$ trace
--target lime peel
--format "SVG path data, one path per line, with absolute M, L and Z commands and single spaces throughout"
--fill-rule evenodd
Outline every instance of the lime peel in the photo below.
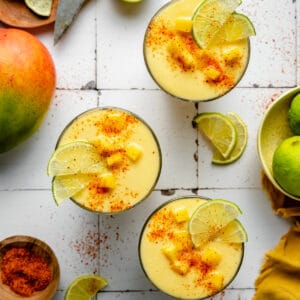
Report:
M 26 6 L 30 9 L 36 14 L 43 17 L 49 17 L 51 13 L 52 3 L 54 1 L 50 0 L 25 0 L 25 2 Z

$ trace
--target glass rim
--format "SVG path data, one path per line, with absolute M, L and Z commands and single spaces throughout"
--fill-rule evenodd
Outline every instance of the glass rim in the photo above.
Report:
M 174 2 L 183 1 L 181 0 L 171 0 L 158 9 L 155 13 L 151 18 L 147 25 L 146 30 L 144 34 L 143 45 L 143 56 L 145 65 L 149 75 L 158 87 L 167 94 L 180 101 L 196 103 L 207 102 L 211 101 L 218 100 L 227 94 L 235 88 L 236 88 L 244 76 L 248 68 L 250 60 L 251 50 L 251 46 L 250 39 L 248 36 L 247 41 L 247 49 L 248 47 L 247 56 L 247 60 L 244 68 L 234 85 L 227 90 L 221 94 L 211 98 L 205 99 L 190 99 L 182 97 L 180 97 L 168 91 L 164 88 L 162 86 L 157 80 L 152 73 L 152 72 L 149 66 L 146 54 L 146 42 L 148 34 L 149 28 L 149 26 L 158 14 L 163 10 L 170 5 L 174 4 Z
M 145 230 L 147 226 L 153 215 L 163 208 L 164 207 L 173 202 L 183 199 L 197 199 L 209 201 L 213 199 L 211 198 L 199 195 L 187 195 L 185 196 L 178 196 L 174 198 L 172 198 L 164 202 L 155 208 L 148 216 L 142 227 L 141 231 L 140 232 L 138 246 L 138 253 L 140 265 L 142 269 L 144 274 L 151 284 L 160 291 L 167 295 L 177 299 L 177 297 L 171 294 L 166 292 L 162 289 L 157 286 L 152 280 L 146 271 L 144 267 L 143 262 L 141 256 L 141 246 L 144 233 Z M 216 293 L 199 298 L 181 298 L 179 299 L 186 300 L 204 300 L 212 297 L 218 294 L 226 289 L 233 281 L 236 277 L 239 272 L 242 265 L 244 259 L 245 249 L 245 243 L 241 243 L 241 255 L 240 259 L 239 264 L 236 269 L 234 274 L 232 277 L 225 286 L 224 286 L 218 291 Z
M 122 213 L 126 211 L 130 210 L 148 198 L 152 192 L 153 192 L 161 174 L 162 164 L 162 153 L 159 141 L 155 133 L 149 124 L 141 117 L 135 113 L 123 108 L 118 107 L 114 106 L 101 106 L 88 109 L 75 116 L 71 121 L 69 121 L 60 134 L 55 145 L 56 150 L 59 145 L 61 140 L 65 133 L 72 124 L 79 119 L 85 115 L 96 111 L 111 110 L 121 111 L 128 114 L 134 116 L 138 120 L 145 125 L 150 132 L 154 140 L 157 147 L 159 163 L 158 170 L 156 177 L 151 187 L 147 193 L 138 201 L 133 205 L 125 209 L 116 211 L 108 212 L 100 211 L 89 208 L 78 202 L 72 197 L 68 198 L 73 202 L 80 207 L 90 212 L 106 215 L 114 215 Z M 52 180 L 54 180 L 54 176 Z

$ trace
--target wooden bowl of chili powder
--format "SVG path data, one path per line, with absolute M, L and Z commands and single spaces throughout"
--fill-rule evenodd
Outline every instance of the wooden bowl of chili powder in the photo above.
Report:
M 36 238 L 28 236 L 13 236 L 5 239 L 0 242 L 0 291 L 1 299 L 10 300 L 26 299 L 31 300 L 51 300 L 56 292 L 59 283 L 60 275 L 59 263 L 52 249 L 44 242 Z

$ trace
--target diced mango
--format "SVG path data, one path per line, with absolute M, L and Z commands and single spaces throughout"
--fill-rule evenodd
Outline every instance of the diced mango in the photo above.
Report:
M 186 261 L 181 261 L 178 260 L 174 261 L 171 265 L 172 269 L 176 272 L 181 275 L 183 275 L 187 274 L 190 269 L 189 263 Z
M 172 39 L 169 44 L 168 46 L 168 50 L 172 57 L 176 60 L 181 64 L 182 64 L 185 69 L 191 69 L 195 68 L 196 64 L 194 57 L 193 57 L 189 51 L 182 46 L 182 42 L 179 37 L 175 37 L 177 38 Z
M 187 249 L 192 247 L 192 243 L 190 235 L 188 231 L 181 230 L 179 231 L 174 231 L 173 234 L 173 242 L 175 246 L 176 246 L 178 250 L 182 250 Z
M 111 151 L 113 143 L 109 137 L 102 135 L 98 135 L 92 143 L 97 147 L 100 152 L 105 151 Z
M 202 261 L 207 264 L 211 266 L 212 267 L 216 267 L 220 262 L 222 258 L 221 254 L 216 251 L 215 250 L 210 248 L 206 248 L 206 249 L 202 251 L 201 256 Z
M 193 21 L 189 18 L 191 17 L 178 17 L 175 21 L 175 29 L 179 31 L 186 32 L 191 32 L 193 24 Z
M 139 159 L 142 154 L 142 148 L 139 144 L 132 142 L 128 144 L 126 148 L 126 155 L 133 161 L 135 161 Z
M 101 174 L 99 177 L 101 187 L 108 188 L 115 188 L 116 184 L 116 179 L 113 175 L 112 173 L 103 173 L 105 174 Z
M 123 159 L 122 154 L 119 152 L 117 152 L 111 155 L 106 158 L 107 165 L 110 167 L 116 166 L 121 164 Z
M 174 216 L 177 222 L 180 223 L 184 222 L 189 220 L 189 216 L 187 208 L 184 206 L 180 206 L 182 207 L 178 207 L 173 210 Z
M 119 112 L 110 112 L 107 116 L 104 123 L 102 125 L 106 131 L 110 132 L 108 133 L 114 132 L 112 133 L 117 133 L 123 130 L 126 126 L 126 118 L 123 113 Z
M 231 48 L 225 51 L 224 50 L 223 56 L 226 64 L 232 64 L 236 62 L 241 58 L 242 54 L 240 50 L 236 47 L 232 48 Z
M 214 67 L 213 66 L 209 66 L 203 70 L 203 72 L 207 78 L 208 77 L 211 80 L 216 80 L 220 77 L 221 73 L 221 72 Z
M 207 276 L 208 284 L 209 288 L 215 291 L 218 291 L 222 289 L 224 285 L 224 275 L 222 273 L 218 272 L 212 272 Z
M 173 262 L 177 259 L 178 251 L 178 250 L 175 245 L 172 245 L 165 247 L 161 249 L 165 256 L 172 262 Z

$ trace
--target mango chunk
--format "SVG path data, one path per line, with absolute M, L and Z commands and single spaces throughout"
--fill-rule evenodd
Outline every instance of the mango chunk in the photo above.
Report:
M 222 258 L 221 254 L 216 251 L 215 250 L 210 248 L 206 248 L 201 254 L 201 258 L 203 262 L 210 266 L 215 267 L 219 264 Z
M 178 250 L 175 245 L 172 245 L 165 247 L 161 249 L 164 255 L 172 262 L 173 262 L 177 259 L 178 251 Z
M 175 21 L 175 29 L 179 31 L 186 32 L 191 32 L 193 24 L 193 21 L 189 18 L 191 17 L 178 17 Z
M 181 261 L 177 260 L 173 262 L 171 266 L 174 271 L 181 275 L 183 275 L 187 274 L 190 269 L 189 263 L 186 261 Z
M 220 77 L 221 73 L 221 72 L 214 67 L 213 66 L 209 66 L 203 70 L 204 75 L 209 79 L 212 80 L 216 80 Z
M 224 50 L 223 56 L 226 64 L 231 64 L 235 63 L 239 60 L 241 59 L 242 55 L 241 50 L 236 47 L 229 49 L 225 51 Z
M 101 187 L 113 189 L 111 188 L 115 188 L 116 184 L 116 179 L 113 175 L 112 173 L 103 173 L 105 174 L 101 174 L 99 177 Z
M 208 284 L 209 288 L 213 290 L 214 291 L 218 291 L 222 289 L 224 285 L 224 275 L 222 273 L 218 272 L 211 272 L 207 277 Z
M 91 142 L 97 147 L 98 151 L 102 152 L 105 151 L 111 151 L 112 149 L 113 144 L 112 140 L 108 137 L 104 135 L 100 135 L 96 137 L 94 141 Z
M 142 154 L 142 148 L 139 144 L 132 142 L 128 144 L 126 148 L 126 155 L 133 161 L 137 161 L 140 157 Z
M 168 50 L 172 58 L 178 62 L 184 69 L 191 69 L 195 68 L 196 64 L 194 57 L 191 54 L 187 49 L 182 46 L 182 42 L 179 37 L 175 37 L 175 38 L 171 40 L 168 46 Z
M 173 240 L 172 240 L 174 244 L 177 248 L 178 250 L 182 250 L 187 249 L 192 247 L 192 243 L 190 235 L 188 231 L 180 230 L 181 231 L 177 230 L 179 231 L 174 231 L 173 236 Z
M 178 207 L 173 210 L 174 216 L 177 222 L 177 223 L 181 223 L 189 220 L 189 216 L 187 208 L 184 206 L 180 206 L 182 207 Z
M 107 157 L 106 160 L 108 166 L 111 167 L 117 166 L 121 164 L 123 159 L 123 157 L 121 153 L 120 152 L 116 152 L 118 153 L 115 153 Z

